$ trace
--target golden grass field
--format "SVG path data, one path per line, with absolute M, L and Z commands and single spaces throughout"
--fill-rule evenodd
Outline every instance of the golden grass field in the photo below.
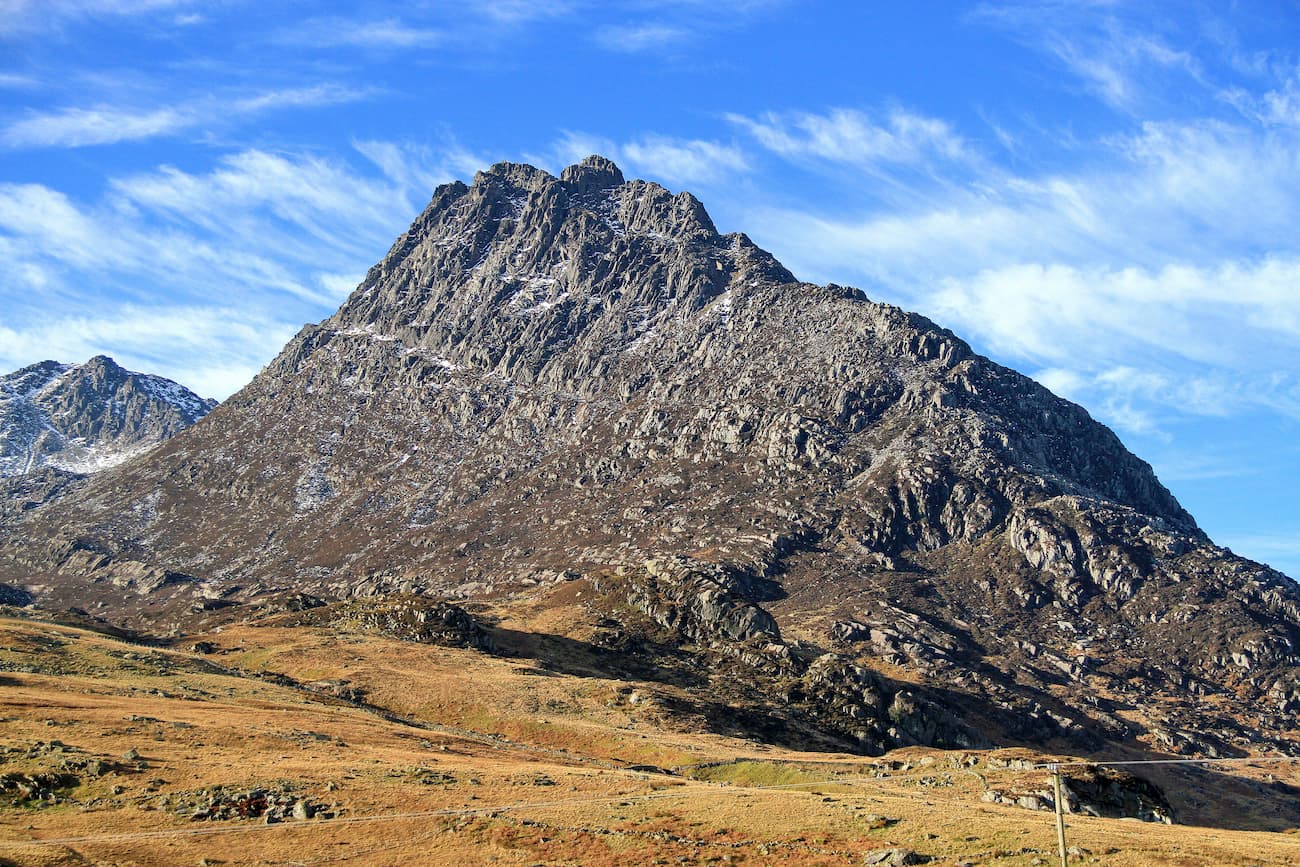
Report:
M 1024 751 L 964 752 L 912 749 L 877 758 L 802 753 L 680 728 L 656 710 L 647 684 L 557 673 L 523 656 L 500 656 L 313 628 L 239 625 L 165 649 L 128 644 L 85 629 L 8 618 L 0 624 L 0 777 L 51 772 L 99 758 L 104 764 L 42 805 L 0 789 L 0 865 L 401 864 L 861 864 L 872 852 L 899 847 L 927 856 L 931 865 L 1056 865 L 1053 814 L 981 802 L 987 787 L 1045 787 L 1043 772 L 997 767 Z M 1273 830 L 1239 830 L 1069 816 L 1069 845 L 1082 849 L 1070 863 L 1116 865 L 1300 865 L 1300 835 L 1266 816 L 1239 815 L 1217 824 Z M 232 791 L 268 788 L 333 815 L 267 824 L 260 818 L 191 820 L 194 807 L 214 785 Z M 1234 769 L 1238 775 L 1296 780 L 1291 766 Z M 332 697 L 342 681 L 364 693 L 364 704 Z M 1215 775 L 1201 775 L 1206 790 L 1194 796 L 1213 804 Z M 205 654 L 185 650 L 199 638 L 214 645 Z M 294 684 L 258 673 L 288 675 Z

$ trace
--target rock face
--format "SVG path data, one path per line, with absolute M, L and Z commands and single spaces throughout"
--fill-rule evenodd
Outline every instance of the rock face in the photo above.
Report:
M 1063 735 L 1082 743 L 1164 737 L 1190 751 L 1229 753 L 1294 726 L 1300 703 L 1300 593 L 1287 577 L 1214 546 L 1144 464 L 1081 408 L 977 354 L 948 330 L 849 288 L 803 284 L 742 234 L 719 235 L 698 199 L 624 177 L 611 162 L 595 156 L 555 177 L 530 166 L 502 163 L 464 183 L 447 184 L 334 316 L 302 330 L 255 380 L 198 426 L 14 523 L 0 551 L 0 579 L 55 607 L 94 597 L 121 620 L 181 622 L 199 599 L 221 599 L 228 614 L 267 595 L 303 591 L 334 598 L 397 592 L 465 599 L 548 593 L 574 579 L 592 588 L 591 618 L 639 618 L 671 642 L 743 659 L 796 692 L 795 704 L 821 696 L 891 744 L 944 739 L 943 707 L 991 741 L 1041 743 Z M 877 686 L 877 674 L 925 687 Z M 1204 715 L 1198 704 L 1210 696 L 1223 713 Z
M 169 379 L 126 371 L 109 358 L 101 354 L 80 365 L 43 361 L 0 378 L 0 477 L 28 476 L 45 468 L 78 475 L 109 468 L 178 433 L 207 414 L 217 402 L 201 398 Z
M 428 600 L 417 596 L 400 594 L 380 599 L 364 599 L 313 608 L 290 620 L 286 624 L 330 627 L 334 631 L 346 632 L 363 631 L 408 641 L 491 651 L 494 645 L 489 633 L 463 608 L 442 600 Z

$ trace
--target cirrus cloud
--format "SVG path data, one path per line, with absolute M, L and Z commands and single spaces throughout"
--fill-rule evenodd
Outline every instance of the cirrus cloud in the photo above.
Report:
M 366 91 L 333 84 L 264 91 L 245 96 L 205 97 L 169 106 L 145 109 L 102 104 L 89 108 L 72 107 L 47 111 L 34 111 L 0 129 L 0 147 L 12 149 L 43 148 L 69 148 L 112 144 L 173 135 L 196 128 L 220 126 L 237 118 L 253 116 L 280 109 L 328 106 L 356 101 L 367 95 Z

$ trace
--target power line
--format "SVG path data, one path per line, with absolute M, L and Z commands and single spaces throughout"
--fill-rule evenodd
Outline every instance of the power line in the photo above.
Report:
M 1069 854 L 1066 842 L 1065 804 L 1062 792 L 1062 778 L 1061 769 L 1068 766 L 1081 767 L 1100 767 L 1154 765 L 1188 765 L 1238 764 L 1262 762 L 1291 762 L 1300 761 L 1300 756 L 1261 756 L 1254 757 L 1187 759 L 1120 760 L 1113 761 L 1097 760 L 1077 760 L 1066 762 L 1053 762 L 1034 765 L 1034 769 L 1049 769 L 1054 792 L 1053 804 L 1058 842 L 1058 851 L 1061 867 L 1069 867 Z
M 1036 764 L 1024 769 L 1053 769 L 1058 767 L 1085 766 L 1108 767 L 1141 765 L 1212 764 L 1247 764 L 1259 762 L 1300 762 L 1300 756 L 1260 756 L 1256 757 L 1187 759 L 1128 760 L 1075 760 Z

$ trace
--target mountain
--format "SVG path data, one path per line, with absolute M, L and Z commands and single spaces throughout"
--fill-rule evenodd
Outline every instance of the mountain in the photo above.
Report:
M 759 737 L 872 752 L 903 744 L 1068 743 L 1225 755 L 1266 744 L 1291 750 L 1300 702 L 1300 590 L 1284 575 L 1214 545 L 1147 466 L 1083 409 L 977 354 L 950 331 L 849 288 L 804 284 L 742 234 L 719 234 L 697 198 L 624 177 L 612 162 L 594 156 L 556 176 L 509 162 L 437 190 L 430 204 L 332 317 L 303 329 L 256 379 L 192 428 L 14 523 L 0 550 L 0 578 L 49 609 L 76 606 L 121 623 L 177 632 L 335 599 L 411 593 L 461 601 L 471 612 L 505 600 L 551 610 L 556 635 L 607 651 L 605 664 L 699 682 L 700 716 Z
M 158 444 L 199 420 L 217 404 L 212 399 L 203 399 L 173 381 L 161 377 L 127 371 L 102 354 L 82 364 L 64 364 L 46 360 L 0 377 L 0 477 L 12 477 L 50 467 L 75 473 L 91 473 L 111 467 Z
M 202 418 L 217 402 L 201 398 L 169 379 L 124 370 L 109 357 L 100 355 L 81 365 L 44 361 L 0 377 L 0 528 L 75 489 L 90 474 L 112 467 L 151 448 Z

